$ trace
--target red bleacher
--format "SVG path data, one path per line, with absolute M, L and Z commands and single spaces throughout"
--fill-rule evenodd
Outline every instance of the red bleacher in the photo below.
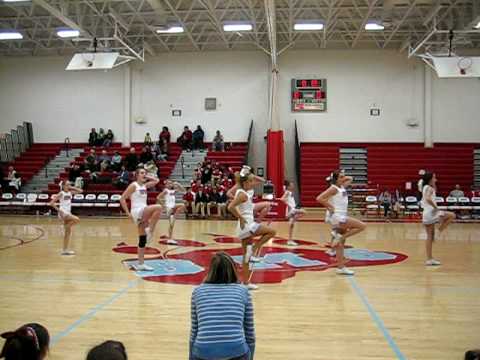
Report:
M 14 160 L 11 164 L 22 178 L 22 182 L 25 183 L 28 181 L 37 173 L 52 159 L 61 151 L 62 144 L 50 144 L 38 143 L 33 145 Z
M 318 206 L 314 198 L 326 188 L 325 179 L 331 171 L 339 167 L 339 149 L 346 147 L 362 147 L 368 150 L 368 181 L 370 185 L 384 189 L 397 189 L 404 190 L 406 182 L 418 180 L 418 173 L 419 169 L 431 170 L 437 174 L 439 195 L 443 195 L 449 192 L 456 184 L 460 184 L 464 190 L 469 190 L 473 180 L 473 149 L 480 147 L 480 144 L 437 144 L 432 148 L 425 148 L 423 144 L 418 143 L 301 143 L 301 200 L 303 206 Z
M 207 154 L 206 160 L 210 160 L 215 162 L 219 162 L 222 165 L 227 165 L 233 167 L 235 171 L 240 169 L 243 164 L 244 166 L 244 161 L 247 151 L 248 146 L 247 143 L 234 143 L 229 149 L 224 152 L 210 151 Z
M 168 161 L 156 161 L 160 171 L 160 178 L 161 182 L 169 177 L 173 169 L 182 150 L 176 143 L 170 144 Z M 118 189 L 111 184 L 100 184 L 88 183 L 86 191 L 90 193 L 121 194 L 123 191 Z M 108 155 L 112 156 L 117 150 L 123 158 L 129 153 L 131 147 L 123 147 L 119 144 L 116 143 L 107 149 Z M 68 167 L 60 174 L 58 178 L 56 178 L 54 183 L 50 183 L 48 187 L 48 193 L 54 193 L 58 192 L 58 184 L 61 179 L 68 178 Z M 79 157 L 75 158 L 75 162 L 79 164 L 83 164 L 85 158 L 88 154 L 91 148 L 87 146 Z M 131 146 L 135 148 L 139 156 L 143 147 L 143 143 L 133 143 Z M 155 198 L 158 192 L 154 191 L 149 193 L 149 198 Z M 101 153 L 102 149 L 97 147 L 97 155 Z M 114 177 L 113 173 L 108 173 L 108 175 Z M 159 185 L 160 188 L 163 185 Z

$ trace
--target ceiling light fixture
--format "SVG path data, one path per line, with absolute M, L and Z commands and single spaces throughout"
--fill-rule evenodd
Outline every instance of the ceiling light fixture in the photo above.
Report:
M 168 34 L 175 33 L 182 33 L 184 32 L 184 28 L 181 26 L 171 26 L 167 28 L 162 28 L 156 29 L 156 33 L 170 33 Z
M 294 24 L 294 30 L 299 31 L 308 31 L 323 30 L 324 26 L 323 22 L 317 21 L 307 21 L 303 22 L 298 22 Z
M 228 23 L 224 23 L 223 28 L 224 31 L 229 32 L 249 31 L 251 31 L 253 28 L 252 24 L 247 22 L 230 22 Z
M 23 35 L 20 33 L 16 31 L 1 31 L 0 34 L 0 40 L 16 40 L 23 39 Z
M 383 24 L 379 22 L 368 22 L 365 26 L 365 30 L 370 31 L 380 31 L 385 29 L 383 28 L 385 28 Z

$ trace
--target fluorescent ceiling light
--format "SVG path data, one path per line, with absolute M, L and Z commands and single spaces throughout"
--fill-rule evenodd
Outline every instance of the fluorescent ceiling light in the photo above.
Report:
M 81 34 L 80 33 L 78 30 L 68 29 L 60 29 L 57 31 L 57 35 L 62 38 L 68 38 L 77 37 Z
M 476 29 L 480 29 L 480 20 L 475 27 Z
M 248 23 L 225 23 L 223 26 L 223 30 L 227 32 L 231 32 L 246 31 L 251 31 L 253 28 L 252 24 Z
M 384 28 L 383 24 L 375 22 L 368 22 L 365 26 L 365 30 L 374 31 L 384 30 Z
M 320 22 L 303 22 L 299 23 L 295 23 L 294 26 L 294 30 L 300 31 L 317 30 L 321 30 L 324 28 L 324 24 Z
M 0 32 L 0 40 L 14 40 L 23 39 L 23 35 L 21 33 L 14 31 L 3 31 L 5 32 Z
M 164 29 L 156 29 L 156 32 L 159 33 L 182 33 L 184 32 L 184 28 L 181 26 L 171 26 L 171 27 Z

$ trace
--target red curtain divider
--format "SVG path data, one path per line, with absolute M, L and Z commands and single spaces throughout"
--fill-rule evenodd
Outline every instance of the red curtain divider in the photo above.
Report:
M 269 180 L 273 183 L 275 190 L 275 197 L 281 197 L 284 191 L 283 189 L 285 169 L 284 152 L 284 145 L 283 132 L 282 130 L 276 131 L 268 130 L 267 135 L 267 175 Z M 286 207 L 283 202 L 279 202 L 277 209 L 277 218 L 281 218 L 285 217 Z

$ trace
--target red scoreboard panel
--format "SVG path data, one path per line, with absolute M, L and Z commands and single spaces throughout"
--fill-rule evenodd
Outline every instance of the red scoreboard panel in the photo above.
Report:
M 326 79 L 321 79 L 303 78 L 301 79 L 292 79 L 291 102 L 292 112 L 325 112 L 327 109 L 327 90 L 326 86 L 327 84 Z

